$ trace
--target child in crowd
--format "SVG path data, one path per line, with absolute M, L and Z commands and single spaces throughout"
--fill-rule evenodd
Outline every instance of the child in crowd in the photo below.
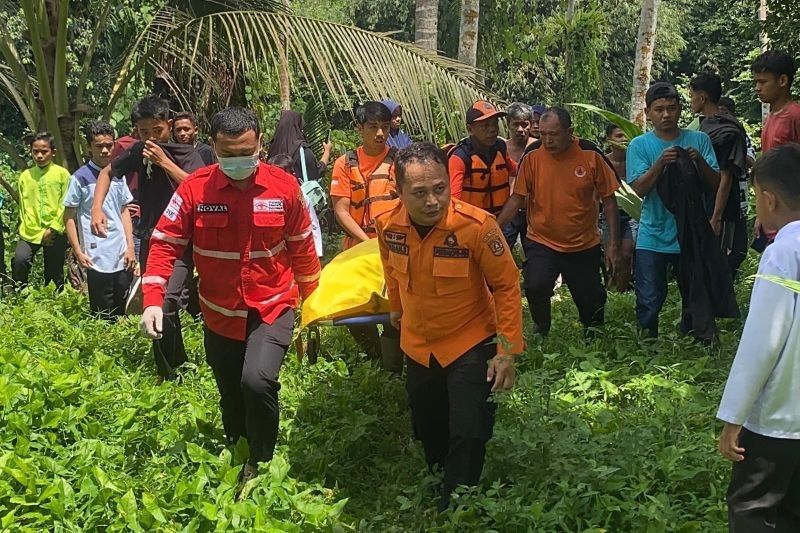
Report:
M 757 214 L 766 231 L 777 232 L 774 242 L 763 254 L 752 293 L 749 313 L 717 415 L 725 424 L 719 442 L 719 451 L 734 464 L 728 493 L 729 523 L 731 532 L 800 532 L 800 295 L 765 276 L 772 276 L 800 282 L 800 144 L 787 144 L 774 149 L 757 160 L 753 169 Z
M 115 141 L 114 129 L 107 122 L 95 121 L 86 126 L 85 137 L 90 148 L 91 159 L 72 176 L 64 203 L 65 208 L 64 219 L 68 239 L 78 263 L 86 269 L 90 308 L 92 312 L 111 318 L 123 315 L 126 295 L 132 280 L 132 271 L 136 264 L 133 242 L 131 216 L 127 208 L 133 198 L 124 178 L 113 179 L 102 208 L 108 219 L 108 233 L 104 239 L 91 234 L 91 211 L 97 178 L 102 168 L 109 164 Z
M 63 287 L 65 255 L 67 247 L 67 240 L 64 234 L 63 215 L 64 210 L 63 203 L 70 177 L 69 171 L 53 162 L 56 153 L 54 137 L 49 132 L 40 132 L 34 136 L 30 143 L 31 154 L 35 164 L 20 174 L 18 184 L 20 224 L 19 229 L 20 239 L 17 243 L 12 263 L 12 279 L 23 286 L 27 283 L 34 256 L 39 249 L 43 249 L 45 284 L 54 283 L 59 290 Z

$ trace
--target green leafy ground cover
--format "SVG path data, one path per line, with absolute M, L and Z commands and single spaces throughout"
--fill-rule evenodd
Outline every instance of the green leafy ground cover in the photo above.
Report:
M 543 342 L 534 340 L 521 361 L 518 387 L 498 400 L 501 404 L 481 489 L 459 495 L 455 510 L 440 516 L 435 513 L 436 478 L 427 474 L 421 449 L 412 439 L 402 383 L 361 361 L 343 330 L 326 330 L 323 343 L 332 357 L 311 367 L 290 356 L 282 374 L 282 424 L 276 458 L 250 486 L 247 500 L 235 504 L 232 492 L 247 449 L 225 447 L 213 378 L 202 358 L 201 327 L 195 322 L 186 329 L 186 343 L 196 363 L 185 370 L 182 383 L 157 384 L 147 342 L 138 337 L 134 320 L 110 326 L 86 316 L 87 302 L 71 291 L 57 297 L 45 288 L 0 302 L 0 531 L 197 531 L 230 530 L 281 531 L 536 531 L 709 532 L 725 530 L 725 494 L 730 466 L 716 452 L 714 414 L 741 328 L 738 321 L 723 322 L 720 348 L 706 349 L 674 334 L 679 305 L 673 288 L 662 322 L 663 337 L 653 342 L 636 338 L 633 294 L 611 295 L 605 333 L 585 342 L 566 289 L 555 308 L 553 334 Z M 737 289 L 745 305 L 752 282 L 744 280 Z

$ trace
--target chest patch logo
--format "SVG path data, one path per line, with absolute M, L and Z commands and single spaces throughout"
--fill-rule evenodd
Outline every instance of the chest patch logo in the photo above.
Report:
M 442 247 L 434 247 L 434 257 L 453 258 L 460 258 L 462 259 L 470 257 L 470 250 L 466 248 Z
M 257 198 L 253 200 L 253 213 L 284 213 L 284 204 L 282 199 L 261 199 Z
M 399 232 L 386 231 L 384 232 L 385 240 L 389 243 L 398 243 L 403 244 L 406 242 L 407 234 Z
M 456 236 L 454 232 L 452 232 L 445 238 L 444 243 L 444 245 L 448 247 L 456 247 L 458 246 L 458 242 Z
M 586 176 L 587 172 L 586 168 L 582 165 L 579 165 L 575 167 L 574 172 L 575 176 L 579 178 L 582 178 Z
M 229 209 L 228 205 L 224 204 L 215 204 L 199 203 L 196 208 L 197 213 L 228 213 Z

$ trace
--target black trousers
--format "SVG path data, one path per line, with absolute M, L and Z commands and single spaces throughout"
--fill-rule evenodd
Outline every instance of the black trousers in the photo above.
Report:
M 732 476 L 727 495 L 729 511 L 729 529 L 731 533 L 795 533 L 800 531 L 800 440 L 772 438 L 754 433 L 743 427 L 740 437 L 740 446 L 745 449 L 744 460 L 733 465 Z
M 584 251 L 574 252 L 559 252 L 539 243 L 525 239 L 526 261 L 524 268 L 524 283 L 525 293 L 533 319 L 540 334 L 547 335 L 551 326 L 551 300 L 556 280 L 561 274 L 578 309 L 580 320 L 585 327 L 598 326 L 603 324 L 605 303 L 607 297 L 601 275 L 601 249 L 599 245 Z
M 431 355 L 428 368 L 407 357 L 407 389 L 415 437 L 422 442 L 429 468 L 442 467 L 444 472 L 442 495 L 443 506 L 447 505 L 451 492 L 459 485 L 475 486 L 478 482 L 484 465 L 486 443 L 492 436 L 496 407 L 489 399 L 492 384 L 486 381 L 487 361 L 494 356 L 497 347 L 493 344 L 486 344 L 493 339 L 489 338 L 468 351 L 443 369 Z
M 162 338 L 152 341 L 153 352 L 158 374 L 165 379 L 174 379 L 176 375 L 176 369 L 187 361 L 187 357 L 182 336 L 182 330 L 179 311 L 186 308 L 189 293 L 186 289 L 187 281 L 193 274 L 194 267 L 191 254 L 191 246 L 187 246 L 184 256 L 175 261 L 172 274 L 168 280 L 163 307 L 164 318 L 162 329 Z M 146 271 L 147 259 L 149 252 L 149 240 L 142 239 L 140 246 L 139 258 L 142 272 Z
M 748 240 L 749 234 L 747 227 L 747 221 L 743 219 L 735 221 L 725 221 L 723 224 L 723 231 L 721 237 L 721 242 L 723 249 L 726 253 L 730 272 L 735 281 L 738 276 L 738 271 L 743 261 L 745 260 L 749 246 Z
M 400 339 L 400 335 L 399 330 L 395 329 L 391 324 L 384 324 L 382 333 L 379 333 L 377 325 L 371 324 L 365 324 L 363 325 L 348 325 L 347 328 L 361 350 L 367 355 L 370 360 L 381 362 L 385 367 L 388 361 L 390 367 L 396 369 L 398 365 L 402 370 L 402 354 L 399 347 Z M 398 356 L 400 360 L 396 360 L 387 361 L 387 358 L 391 359 Z M 383 354 L 389 351 L 394 352 L 391 354 Z
M 12 279 L 22 285 L 27 285 L 35 254 L 43 248 L 44 270 L 44 279 L 45 285 L 53 282 L 60 291 L 64 284 L 64 269 L 65 259 L 68 242 L 65 234 L 55 234 L 52 246 L 45 246 L 20 239 L 17 243 L 12 261 Z
M 89 268 L 86 272 L 90 307 L 91 312 L 104 318 L 111 319 L 124 315 L 126 299 L 133 277 L 133 273 L 126 270 L 110 273 L 99 272 Z
M 250 451 L 249 463 L 256 466 L 258 462 L 266 462 L 272 458 L 277 438 L 279 425 L 278 376 L 285 355 L 291 342 L 294 324 L 294 311 L 287 310 L 270 325 L 263 323 L 258 313 L 253 311 L 249 314 L 246 340 L 242 341 L 227 338 L 205 328 L 204 343 L 207 360 L 213 371 L 220 395 L 220 404 L 223 424 L 228 442 L 233 444 L 242 436 L 247 438 Z

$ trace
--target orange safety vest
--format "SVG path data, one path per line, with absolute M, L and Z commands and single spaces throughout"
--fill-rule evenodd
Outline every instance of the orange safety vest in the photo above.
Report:
M 349 214 L 361 227 L 370 238 L 377 237 L 373 213 L 381 212 L 386 203 L 399 197 L 397 193 L 392 169 L 397 150 L 392 147 L 388 152 L 383 162 L 368 176 L 364 176 L 359 169 L 359 162 L 355 151 L 346 152 L 346 160 L 350 175 L 351 191 Z
M 460 157 L 464 161 L 465 169 L 461 200 L 465 202 L 494 214 L 498 214 L 511 195 L 507 148 L 504 140 L 498 139 L 490 154 L 489 165 L 474 149 L 473 144 L 466 139 L 457 144 L 448 155 Z

